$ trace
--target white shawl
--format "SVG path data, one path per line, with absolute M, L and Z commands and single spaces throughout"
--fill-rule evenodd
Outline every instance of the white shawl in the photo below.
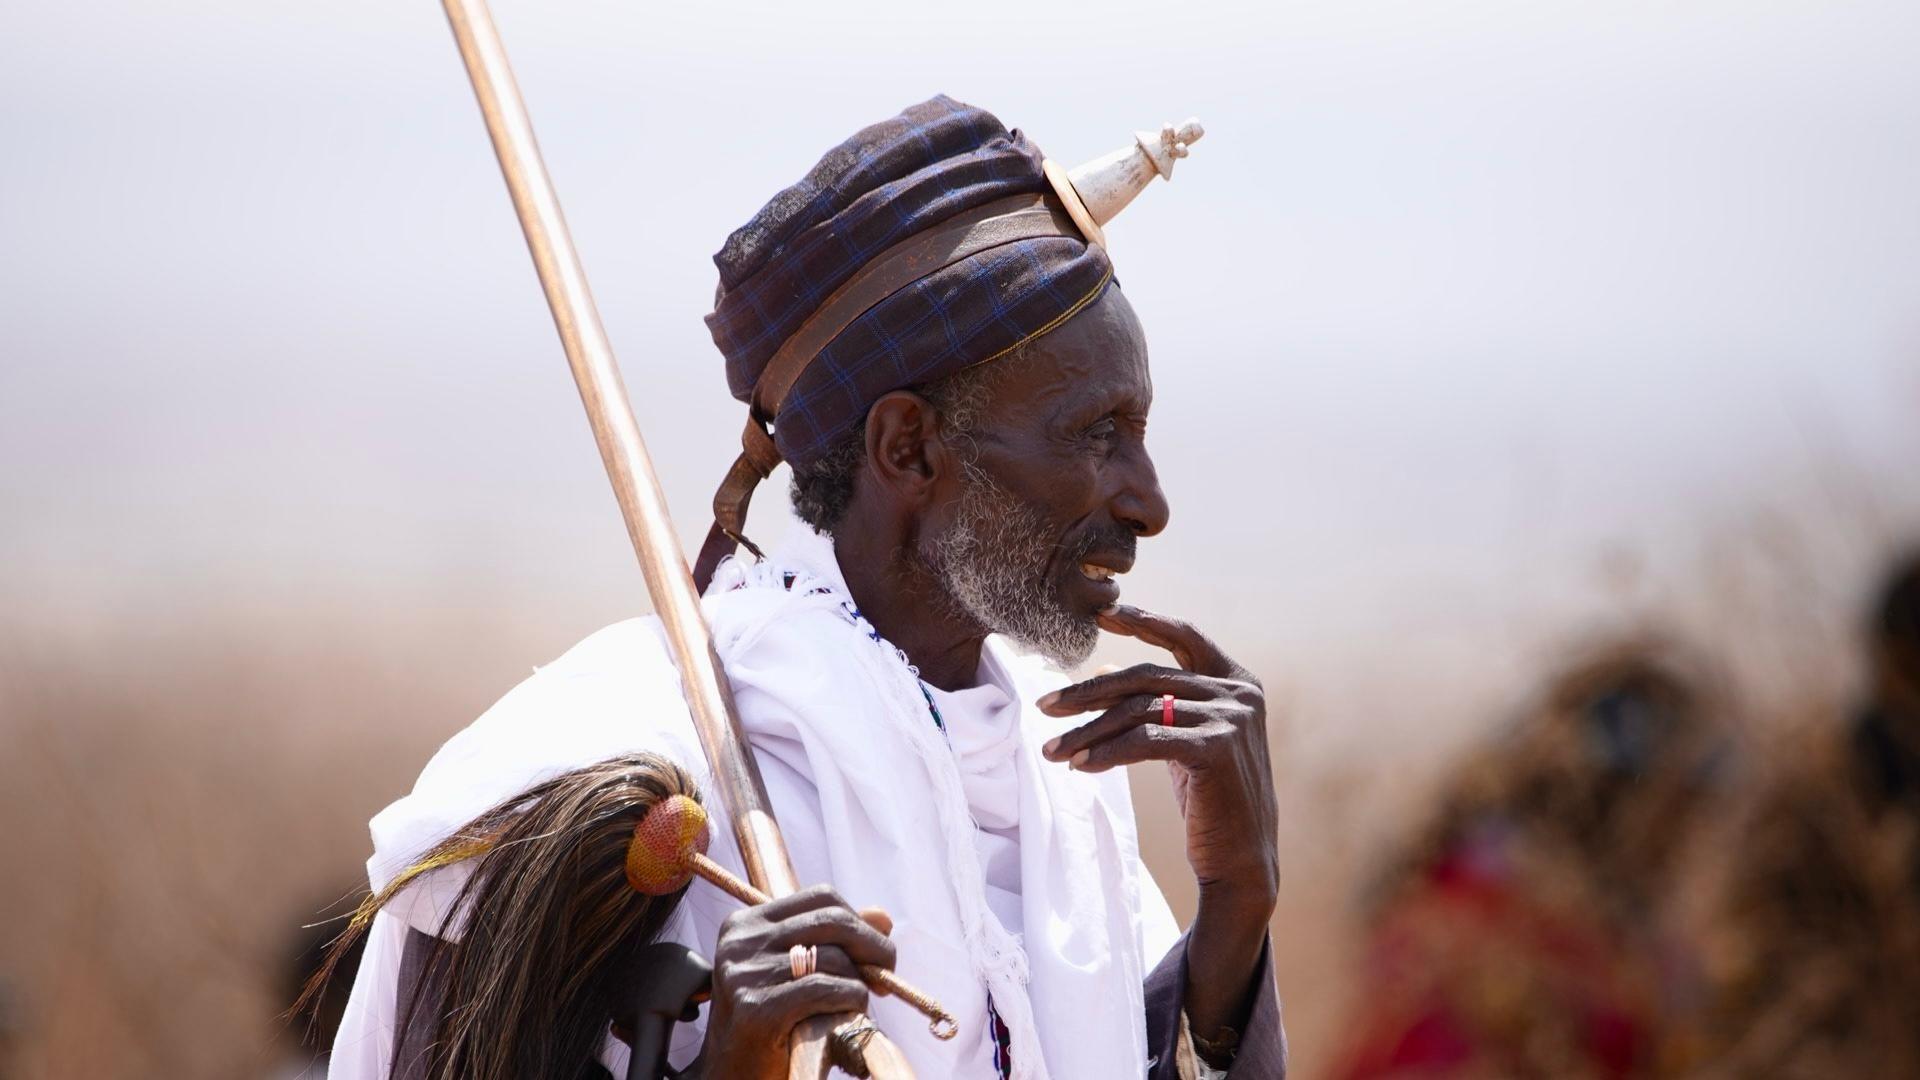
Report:
M 1010 1031 L 1015 1077 L 1139 1077 L 1148 1068 L 1141 982 L 1178 936 L 1176 924 L 1140 860 L 1125 771 L 1081 775 L 1038 756 L 1042 743 L 1079 721 L 1046 717 L 1031 703 L 1066 680 L 1060 673 L 990 638 L 981 670 L 1021 704 L 1019 748 L 1010 758 L 1018 795 L 1023 943 L 989 912 L 960 765 L 930 713 L 913 668 L 854 611 L 829 542 L 801 525 L 765 564 L 723 566 L 704 605 L 799 879 L 831 882 L 851 904 L 882 906 L 893 916 L 901 976 L 943 1002 L 960 1024 L 960 1036 L 945 1044 L 932 1038 L 923 1018 L 893 998 L 874 996 L 871 1015 L 924 1077 L 995 1077 L 989 1001 Z M 428 848 L 485 809 L 546 778 L 618 754 L 650 749 L 682 763 L 710 793 L 709 776 L 658 621 L 647 617 L 615 624 L 590 637 L 522 683 L 436 753 L 411 792 L 373 818 L 369 881 L 377 891 Z M 384 1078 L 392 1043 L 394 980 L 406 924 L 433 933 L 459 880 L 455 868 L 409 889 L 377 922 L 331 1062 L 334 1077 Z M 710 957 L 721 921 L 738 902 L 696 880 L 666 932 Z M 714 825 L 713 857 L 738 872 L 742 865 L 724 809 L 707 798 Z M 699 1050 L 701 1024 L 677 1026 L 671 1060 L 682 1065 Z M 611 1039 L 603 1058 L 618 1077 L 624 1068 L 624 1046 Z

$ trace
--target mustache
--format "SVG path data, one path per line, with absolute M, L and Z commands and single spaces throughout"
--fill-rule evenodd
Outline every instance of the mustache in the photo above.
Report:
M 1065 550 L 1068 566 L 1076 566 L 1095 552 L 1124 556 L 1129 563 L 1136 559 L 1138 536 L 1134 531 L 1116 522 L 1108 522 L 1101 525 L 1090 527 L 1075 539 L 1071 547 Z

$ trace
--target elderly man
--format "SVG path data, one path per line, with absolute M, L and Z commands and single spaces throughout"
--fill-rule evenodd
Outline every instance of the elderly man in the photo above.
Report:
M 1068 207 L 1034 145 L 983 111 L 938 97 L 854 135 L 727 240 L 712 328 L 734 395 L 752 406 L 744 451 L 715 501 L 719 522 L 700 563 L 715 640 L 800 878 L 824 884 L 752 909 L 696 882 L 666 932 L 715 960 L 713 1001 L 699 1023 L 677 1028 L 670 1059 L 707 1077 L 783 1076 L 787 1035 L 810 1016 L 866 1009 L 925 1077 L 1281 1076 L 1285 1057 L 1266 936 L 1277 890 L 1276 813 L 1260 683 L 1190 625 L 1116 603 L 1139 539 L 1160 532 L 1170 513 L 1144 442 L 1152 394 L 1144 336 L 1082 203 Z M 699 775 L 704 765 L 657 622 L 643 618 L 604 629 L 522 684 L 436 755 L 411 793 L 375 818 L 374 889 L 481 810 L 553 773 L 634 749 L 661 752 Z M 385 1076 L 394 1065 L 394 1000 L 409 979 L 411 946 L 443 925 L 448 890 L 424 880 L 378 917 L 336 1047 L 334 1076 Z M 1169 762 L 1185 822 L 1187 859 L 1199 885 L 1198 914 L 1182 936 L 1140 858 L 1124 769 L 1148 760 Z M 791 464 L 799 528 L 761 560 L 719 559 L 740 535 L 748 493 L 779 459 Z M 854 964 L 886 964 L 948 1006 L 961 1035 L 943 1043 L 897 998 L 868 995 Z M 1178 666 L 1144 665 L 1071 684 L 1059 671 L 1086 661 L 1103 629 L 1168 649 Z M 717 822 L 714 858 L 739 870 L 729 826 Z M 625 1047 L 610 1037 L 601 1061 L 619 1076 Z M 814 948 L 811 974 L 789 962 L 794 946 Z M 848 901 L 882 907 L 890 918 L 855 913 Z

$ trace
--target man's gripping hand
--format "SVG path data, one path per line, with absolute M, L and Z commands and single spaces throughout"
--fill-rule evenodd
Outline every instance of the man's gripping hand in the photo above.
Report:
M 734 912 L 722 923 L 715 951 L 712 998 L 699 1075 L 708 1078 L 784 1078 L 788 1076 L 790 1038 L 795 1027 L 813 1016 L 867 1011 L 869 991 L 859 976 L 857 964 L 873 964 L 892 969 L 896 956 L 888 916 L 876 908 L 857 913 L 829 886 L 820 885 Z M 795 979 L 789 952 L 795 944 L 817 947 L 816 972 Z

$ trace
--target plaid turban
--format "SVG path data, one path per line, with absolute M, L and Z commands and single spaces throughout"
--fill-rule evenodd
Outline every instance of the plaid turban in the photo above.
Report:
M 721 283 L 707 325 L 725 360 L 730 392 L 752 408 L 745 453 L 716 500 L 717 528 L 737 540 L 747 491 L 780 459 L 804 468 L 862 423 L 873 401 L 892 391 L 925 384 L 1000 356 L 1061 323 L 1102 294 L 1113 275 L 1106 253 L 1070 227 L 996 244 L 930 270 L 870 303 L 815 350 L 805 335 L 811 320 L 857 285 L 861 271 L 885 257 L 898 263 L 901 248 L 928 230 L 1023 200 L 1056 206 L 1038 148 L 986 112 L 939 95 L 858 133 L 825 155 L 804 179 L 778 194 L 715 255 Z M 761 383 L 777 356 L 803 343 L 806 356 L 787 355 L 787 366 L 802 365 L 777 401 Z M 772 443 L 754 447 L 763 422 L 772 423 Z

